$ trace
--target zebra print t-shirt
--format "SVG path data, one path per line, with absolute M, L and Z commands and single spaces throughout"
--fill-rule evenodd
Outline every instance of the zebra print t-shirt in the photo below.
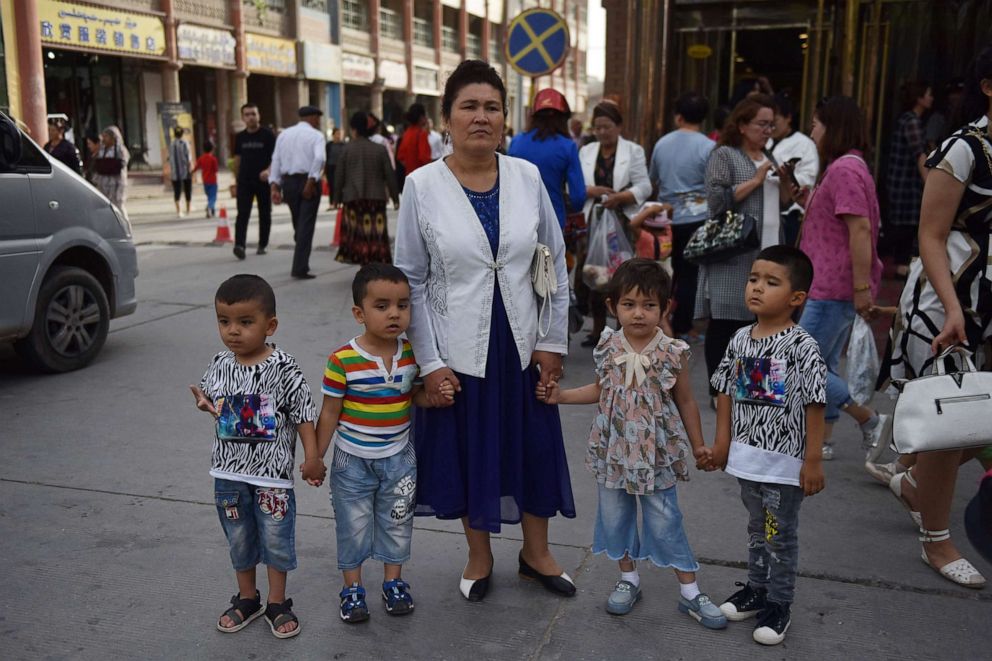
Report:
M 245 482 L 259 486 L 277 488 L 293 488 L 293 477 L 297 424 L 316 420 L 316 410 L 308 383 L 295 358 L 273 346 L 273 353 L 258 365 L 246 366 L 239 363 L 231 351 L 222 351 L 215 356 L 200 383 L 201 388 L 214 404 L 218 411 L 210 474 L 218 478 Z
M 754 481 L 799 486 L 799 476 L 806 445 L 806 405 L 826 403 L 826 366 L 821 356 L 817 342 L 798 325 L 759 340 L 752 338 L 753 324 L 739 330 L 732 339 L 723 358 L 712 379 L 712 386 L 733 399 L 732 418 L 732 440 L 726 471 L 735 476 Z

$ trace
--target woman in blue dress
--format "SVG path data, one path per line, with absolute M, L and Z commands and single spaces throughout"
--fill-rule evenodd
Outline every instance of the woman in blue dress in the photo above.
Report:
M 555 211 L 535 165 L 497 154 L 506 117 L 506 91 L 497 73 L 486 63 L 472 59 L 461 64 L 447 80 L 441 111 L 452 139 L 453 153 L 410 174 L 404 187 L 398 224 L 394 263 L 407 274 L 411 284 L 412 318 L 409 334 L 431 404 L 442 408 L 418 411 L 413 425 L 418 462 L 417 513 L 462 520 L 470 553 L 459 584 L 464 598 L 478 602 L 485 596 L 494 564 L 489 537 L 505 523 L 521 523 L 524 541 L 518 559 L 520 574 L 563 596 L 573 595 L 576 587 L 548 550 L 548 519 L 559 514 L 574 518 L 574 506 L 557 408 L 535 400 L 536 383 L 559 379 L 566 347 L 568 289 L 563 240 Z M 545 302 L 536 297 L 529 272 L 539 244 L 549 249 L 558 290 Z M 438 389 L 446 379 L 457 387 L 454 404 L 448 408 Z

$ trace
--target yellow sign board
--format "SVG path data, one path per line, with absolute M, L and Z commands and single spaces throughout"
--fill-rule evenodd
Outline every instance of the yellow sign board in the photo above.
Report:
M 687 52 L 690 58 L 697 59 L 705 59 L 711 56 L 713 52 L 712 48 L 708 45 L 704 44 L 693 44 L 688 47 Z
M 162 20 L 156 17 L 56 0 L 38 0 L 39 27 L 42 42 L 47 45 L 92 50 L 107 51 L 146 57 L 163 57 L 165 52 L 165 32 Z
M 295 76 L 298 70 L 296 45 L 295 41 L 247 33 L 245 45 L 246 52 L 247 68 L 250 72 L 281 76 Z

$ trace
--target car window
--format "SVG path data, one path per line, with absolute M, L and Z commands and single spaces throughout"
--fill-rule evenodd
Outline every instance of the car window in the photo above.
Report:
M 46 173 L 51 172 L 51 165 L 45 156 L 27 137 L 21 134 L 22 151 L 21 158 L 17 165 L 18 171 L 31 172 L 42 172 Z

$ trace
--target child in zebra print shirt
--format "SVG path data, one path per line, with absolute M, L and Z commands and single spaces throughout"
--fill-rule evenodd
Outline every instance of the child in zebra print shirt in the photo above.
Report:
M 797 248 L 781 245 L 763 249 L 752 266 L 745 292 L 746 305 L 758 321 L 737 331 L 711 381 L 718 393 L 716 439 L 712 452 L 714 465 L 739 479 L 742 500 L 748 512 L 749 554 L 748 583 L 721 605 L 721 610 L 731 622 L 759 616 L 752 638 L 760 644 L 773 645 L 781 643 L 789 626 L 798 565 L 798 514 L 803 497 L 818 493 L 823 488 L 822 451 L 826 397 L 826 368 L 816 341 L 793 321 L 803 305 L 812 281 L 813 267 L 808 257 Z

